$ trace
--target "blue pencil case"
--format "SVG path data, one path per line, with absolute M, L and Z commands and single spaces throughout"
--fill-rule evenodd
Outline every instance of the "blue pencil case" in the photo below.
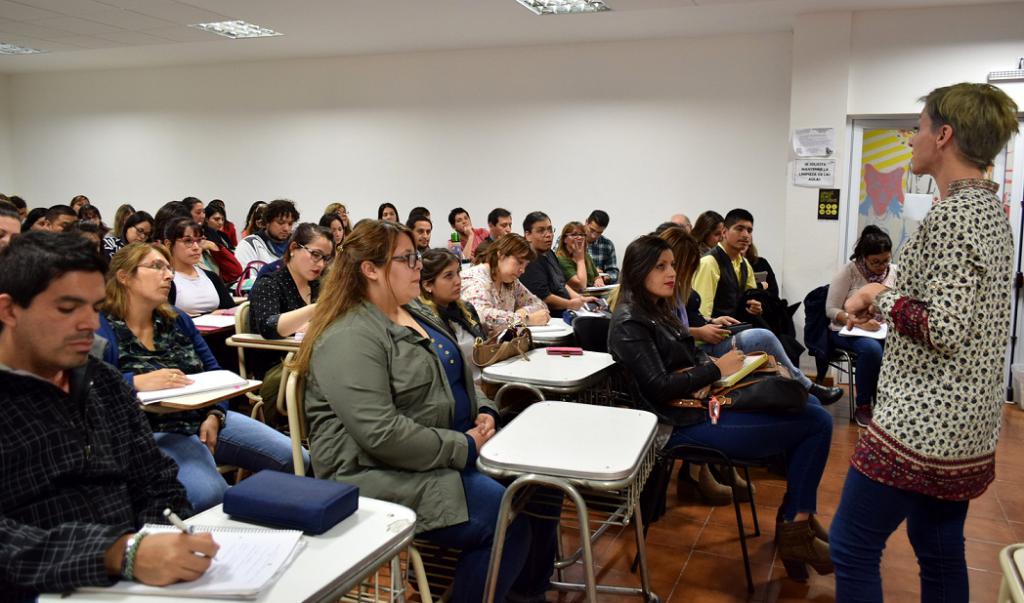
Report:
M 358 509 L 359 489 L 355 486 L 335 481 L 318 479 L 264 469 L 227 490 L 223 502 L 223 511 L 235 519 L 288 529 L 296 529 L 311 534 L 320 534 L 328 530 Z

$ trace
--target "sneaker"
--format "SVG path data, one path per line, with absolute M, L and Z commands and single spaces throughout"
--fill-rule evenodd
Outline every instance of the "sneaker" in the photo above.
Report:
M 872 410 L 870 405 L 859 405 L 855 407 L 854 418 L 857 424 L 861 427 L 866 428 L 872 420 Z

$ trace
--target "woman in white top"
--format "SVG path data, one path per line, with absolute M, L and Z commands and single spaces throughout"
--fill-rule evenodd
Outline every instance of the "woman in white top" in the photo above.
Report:
M 486 259 L 480 264 L 470 267 L 462 272 L 462 299 L 472 304 L 478 313 L 487 336 L 492 336 L 513 322 L 518 322 L 531 325 L 545 325 L 551 318 L 545 303 L 525 287 L 519 280 L 529 262 L 537 257 L 528 242 L 520 235 L 510 233 L 503 236 L 486 249 Z
M 876 393 L 884 346 L 884 338 L 839 336 L 849 317 L 843 308 L 846 301 L 862 287 L 869 283 L 879 283 L 891 289 L 896 279 L 896 266 L 892 263 L 892 243 L 890 237 L 877 226 L 869 225 L 864 228 L 856 244 L 850 261 L 836 274 L 829 287 L 826 303 L 826 314 L 830 321 L 829 339 L 833 346 L 856 353 L 856 406 L 854 418 L 860 426 L 866 427 L 871 418 L 871 405 Z M 878 331 L 881 327 L 881 316 L 859 326 L 868 331 Z
M 165 228 L 163 244 L 171 254 L 174 277 L 168 299 L 170 303 L 190 315 L 195 315 L 233 308 L 235 303 L 227 288 L 219 276 L 198 266 L 202 261 L 203 228 L 190 217 L 182 217 L 171 220 Z

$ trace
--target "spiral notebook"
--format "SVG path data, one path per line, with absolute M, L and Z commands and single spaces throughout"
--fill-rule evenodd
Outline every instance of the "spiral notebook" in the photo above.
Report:
M 214 527 L 194 526 L 196 533 L 210 532 L 220 548 L 209 569 L 197 581 L 183 582 L 161 587 L 150 586 L 134 582 L 122 581 L 110 587 L 92 587 L 78 589 L 82 591 L 120 594 L 208 598 L 254 599 L 273 584 L 304 548 L 302 532 L 293 530 L 277 530 L 257 527 L 249 528 Z M 143 529 L 150 534 L 178 532 L 173 526 L 147 524 Z

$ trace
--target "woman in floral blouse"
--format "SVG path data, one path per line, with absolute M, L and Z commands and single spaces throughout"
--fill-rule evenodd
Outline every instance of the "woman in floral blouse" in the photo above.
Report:
M 849 324 L 862 324 L 881 313 L 890 326 L 872 420 L 856 447 L 837 513 L 831 524 L 830 547 L 836 570 L 836 601 L 882 601 L 880 558 L 888 536 L 906 519 L 908 536 L 919 559 L 922 601 L 966 602 L 970 598 L 963 535 L 969 501 L 982 495 L 994 478 L 994 456 L 1005 397 L 1003 387 L 1004 354 L 1010 331 L 1009 315 L 1014 254 L 1012 232 L 995 184 L 983 176 L 1017 129 L 1016 104 L 1001 90 L 988 84 L 962 84 L 936 89 L 927 95 L 912 142 L 912 172 L 934 176 L 942 196 L 900 252 L 900 270 L 892 289 L 878 282 L 865 285 L 845 303 Z
M 487 248 L 485 262 L 462 271 L 462 299 L 470 303 L 476 308 L 486 332 L 489 337 L 516 321 L 532 325 L 545 325 L 551 319 L 546 304 L 526 288 L 519 280 L 528 263 L 535 258 L 535 254 L 522 236 L 510 233 L 503 236 Z

